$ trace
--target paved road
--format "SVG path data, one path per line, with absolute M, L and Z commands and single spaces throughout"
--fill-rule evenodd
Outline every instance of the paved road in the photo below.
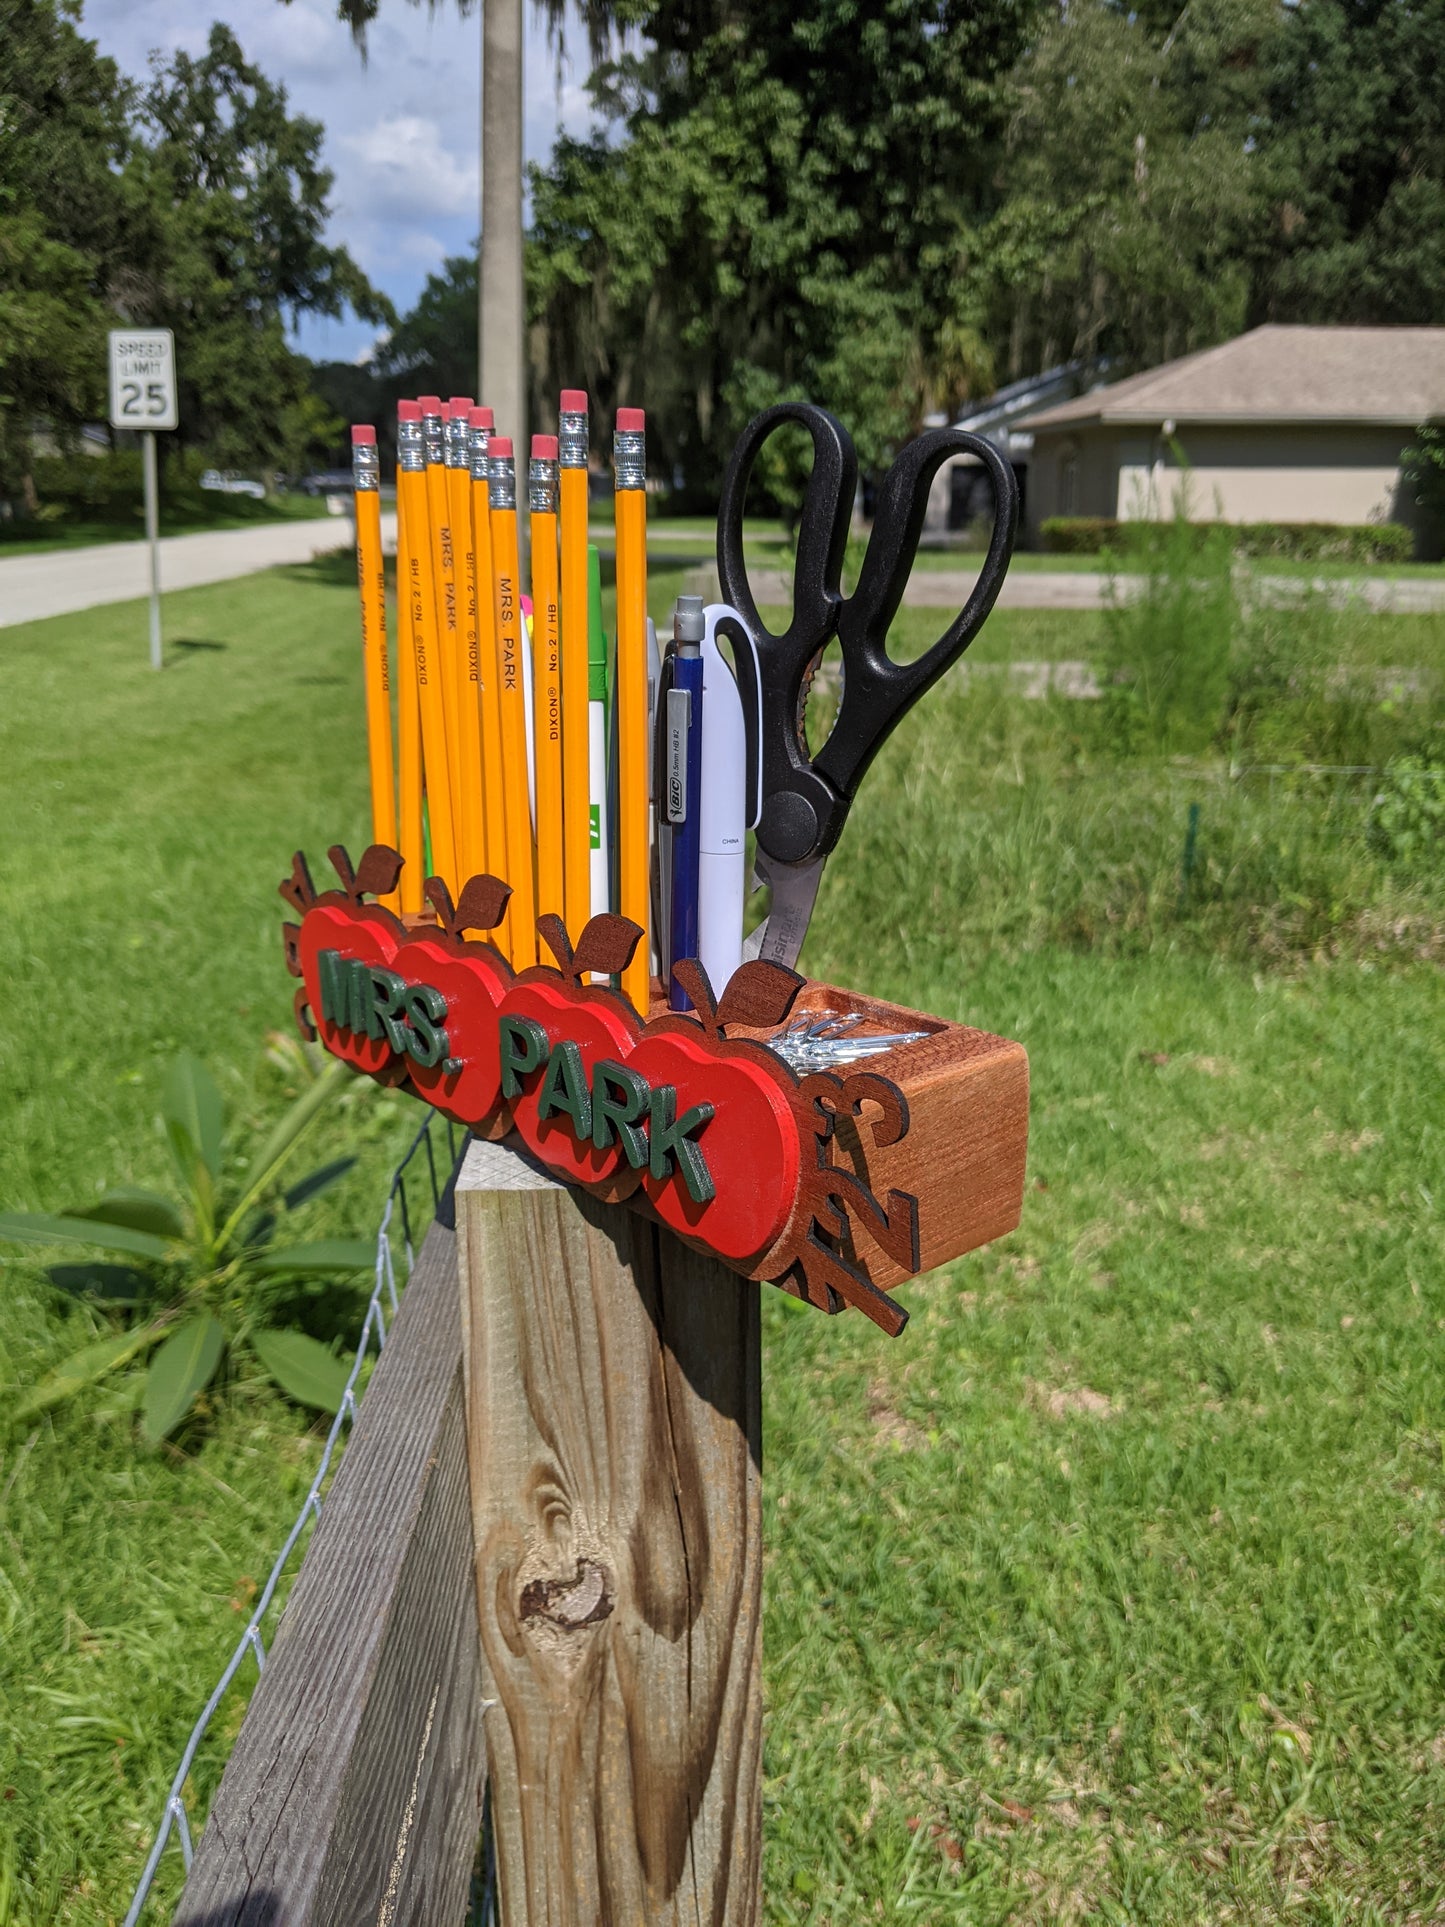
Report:
M 142 540 L 0 558 L 0 627 L 147 596 L 149 592 L 149 546 Z M 221 532 L 207 532 L 161 539 L 161 584 L 163 592 L 228 580 L 278 565 L 302 562 L 355 541 L 349 517 L 324 517 Z M 395 514 L 382 514 L 384 546 L 395 548 Z
M 149 588 L 147 544 L 129 542 L 0 559 L 0 627 L 146 596 Z M 162 590 L 180 589 L 234 578 L 277 565 L 309 560 L 314 554 L 350 545 L 353 538 L 349 519 L 327 517 L 239 530 L 164 538 L 161 544 Z M 1377 577 L 1356 579 L 1268 576 L 1255 579 L 1261 595 L 1284 605 L 1316 588 L 1340 605 L 1357 599 L 1378 612 L 1421 613 L 1445 610 L 1445 581 Z M 1091 611 L 1103 606 L 1108 579 L 1091 571 L 1038 572 L 1019 569 L 1008 575 L 998 602 L 1001 607 Z M 974 583 L 973 571 L 917 571 L 907 587 L 905 606 L 959 609 Z M 787 604 L 791 578 L 780 571 L 760 569 L 753 574 L 754 591 L 762 604 Z M 696 587 L 711 599 L 717 596 L 715 566 L 707 563 L 696 572 Z M 396 526 L 394 513 L 383 512 L 383 542 L 394 551 Z M 1139 578 L 1122 577 L 1119 584 L 1125 595 L 1137 589 Z

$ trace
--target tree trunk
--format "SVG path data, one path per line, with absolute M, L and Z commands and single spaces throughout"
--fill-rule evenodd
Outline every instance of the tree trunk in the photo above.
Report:
M 512 437 L 519 464 L 525 465 L 529 446 L 524 356 L 523 201 L 523 0 L 482 0 L 481 233 L 479 304 L 479 399 L 494 410 L 498 434 Z

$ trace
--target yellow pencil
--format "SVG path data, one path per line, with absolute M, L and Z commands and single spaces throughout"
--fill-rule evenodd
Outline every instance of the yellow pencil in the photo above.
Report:
M 459 835 L 461 816 L 461 766 L 455 700 L 462 646 L 458 616 L 455 561 L 446 466 L 447 446 L 447 410 L 438 396 L 421 396 L 430 547 L 426 560 L 434 596 L 438 668 L 446 750 L 446 770 L 454 834 Z M 433 810 L 429 772 L 429 808 Z M 457 888 L 457 881 L 448 875 L 447 880 Z
M 575 943 L 591 913 L 591 853 L 589 727 L 588 427 L 588 397 L 584 390 L 563 390 L 560 400 L 561 675 L 563 790 L 564 921 Z
M 400 912 L 404 917 L 421 914 L 424 906 L 423 886 L 426 872 L 423 815 L 423 779 L 420 711 L 404 559 L 408 546 L 398 460 L 397 521 L 397 594 L 398 606 L 396 663 L 400 853 L 405 861 L 399 882 Z
M 491 408 L 477 407 L 470 412 L 469 444 L 473 531 L 476 560 L 478 650 L 479 655 L 485 868 L 504 881 L 507 875 L 506 806 L 503 762 L 499 666 L 496 635 L 495 591 L 487 467 L 489 443 L 495 420 Z
M 514 969 L 536 964 L 535 905 L 532 828 L 529 798 L 526 714 L 523 672 L 524 638 L 519 579 L 515 464 L 511 439 L 492 436 L 488 452 L 488 474 L 504 781 L 506 790 L 507 866 L 505 877 L 512 890 L 506 921 L 507 950 Z
M 353 426 L 352 433 L 355 519 L 373 842 L 396 847 L 397 835 L 396 803 L 392 759 L 392 736 L 385 608 L 385 583 L 381 536 L 379 459 L 374 426 Z M 394 891 L 381 899 L 394 913 L 399 907 L 399 897 Z
M 431 552 L 422 404 L 403 401 L 398 404 L 398 500 L 406 546 L 397 557 L 409 614 L 420 715 L 424 773 L 433 870 L 455 891 L 458 883 L 446 740 L 444 686 L 440 674 L 435 598 L 428 564 Z
M 616 636 L 618 734 L 619 913 L 642 927 L 643 935 L 622 980 L 622 990 L 644 1021 L 648 1017 L 650 1001 L 650 846 L 648 760 L 645 418 L 642 409 L 618 409 L 614 443 L 617 601 Z
M 532 438 L 529 471 L 529 495 L 533 621 L 534 758 L 536 791 L 536 875 L 538 915 L 550 913 L 565 917 L 562 700 L 558 574 L 558 438 L 539 434 Z
M 477 615 L 478 595 L 470 484 L 470 397 L 454 397 L 449 401 L 446 431 L 446 472 L 457 594 L 460 645 L 456 653 L 456 681 L 453 700 L 458 767 L 457 851 L 461 882 L 486 870 L 481 740 L 481 673 Z

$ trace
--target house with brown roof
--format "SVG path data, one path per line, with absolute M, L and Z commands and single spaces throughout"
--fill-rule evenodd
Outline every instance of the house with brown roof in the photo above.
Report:
M 1027 519 L 1031 537 L 1050 516 L 1156 519 L 1173 514 L 1181 487 L 1190 519 L 1233 522 L 1413 523 L 1413 505 L 1400 473 L 1401 453 L 1424 418 L 1445 413 L 1445 327 L 1267 326 L 1033 414 L 1017 425 L 1034 436 L 1028 468 Z

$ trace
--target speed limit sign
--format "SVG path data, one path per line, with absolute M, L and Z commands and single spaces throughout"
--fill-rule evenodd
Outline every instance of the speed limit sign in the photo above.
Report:
M 168 329 L 111 330 L 109 334 L 110 422 L 113 428 L 144 431 L 173 430 L 178 426 L 177 397 L 173 333 Z

